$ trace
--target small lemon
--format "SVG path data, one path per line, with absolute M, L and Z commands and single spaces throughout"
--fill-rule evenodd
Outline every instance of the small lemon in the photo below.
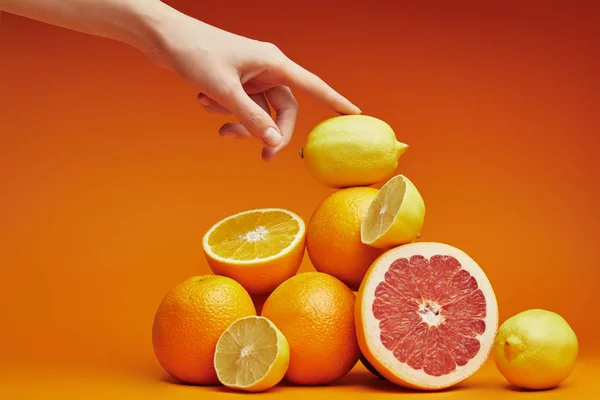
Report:
M 221 336 L 217 343 L 214 358 L 214 366 L 220 382 L 229 388 L 249 392 L 260 392 L 270 389 L 282 380 L 289 366 L 290 352 L 288 341 L 282 333 L 271 321 L 263 317 L 251 316 L 236 320 Z
M 389 180 L 382 188 L 371 203 L 361 224 L 361 239 L 364 244 L 383 249 L 387 249 L 414 241 L 419 237 L 423 226 L 425 215 L 425 206 L 424 201 L 414 184 L 406 176 L 398 175 Z
M 552 388 L 558 385 L 570 375 L 574 367 L 578 353 L 578 342 L 575 333 L 566 321 L 559 315 L 553 312 L 539 309 L 532 309 L 518 314 L 508 319 L 501 325 L 494 343 L 494 353 L 496 365 L 503 376 L 512 384 L 522 388 L 539 390 Z
M 321 122 L 311 131 L 304 147 L 300 152 L 310 173 L 319 181 L 328 187 L 339 188 L 370 185 L 389 177 L 397 167 L 399 157 L 407 150 L 408 146 L 397 141 L 395 134 L 391 127 L 385 122 L 373 117 L 362 115 L 348 115 L 331 118 Z

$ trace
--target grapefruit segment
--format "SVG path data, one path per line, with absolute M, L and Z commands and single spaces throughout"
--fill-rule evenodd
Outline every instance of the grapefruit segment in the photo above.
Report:
M 454 247 L 439 243 L 413 243 L 389 250 L 377 259 L 366 274 L 358 294 L 356 306 L 357 335 L 361 350 L 369 362 L 387 379 L 402 386 L 428 390 L 442 389 L 452 386 L 467 378 L 479 369 L 489 355 L 498 325 L 498 315 L 496 299 L 491 285 L 484 272 L 469 256 Z

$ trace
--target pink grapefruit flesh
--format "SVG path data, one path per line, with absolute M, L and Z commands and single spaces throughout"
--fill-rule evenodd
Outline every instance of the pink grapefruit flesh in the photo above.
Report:
M 389 250 L 377 259 L 366 274 L 358 295 L 356 309 L 357 333 L 362 353 L 378 372 L 391 381 L 404 386 L 420 389 L 432 390 L 450 387 L 469 377 L 478 370 L 488 357 L 497 330 L 498 316 L 496 299 L 490 283 L 482 269 L 468 255 L 452 246 L 439 243 L 414 243 Z

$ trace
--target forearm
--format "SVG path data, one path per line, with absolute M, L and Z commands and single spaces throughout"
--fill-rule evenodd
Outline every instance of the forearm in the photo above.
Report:
M 167 20 L 176 15 L 178 12 L 158 0 L 0 0 L 0 11 L 4 11 L 43 22 L 82 32 L 124 42 L 136 47 L 145 52 L 152 53 L 160 40 L 160 30 Z
M 243 37 L 212 26 L 179 12 L 158 0 L 0 0 L 0 10 L 71 29 L 128 43 L 145 53 L 158 64 L 174 71 L 190 82 L 201 92 L 198 98 L 203 106 L 209 111 L 224 114 L 232 113 L 240 119 L 241 124 L 227 123 L 220 130 L 220 135 L 240 138 L 254 136 L 265 146 L 262 155 L 265 160 L 269 160 L 289 143 L 295 124 L 298 106 L 289 86 L 300 88 L 324 102 L 340 114 L 360 114 L 361 110 L 334 90 L 317 76 L 298 65 L 272 44 Z M 276 112 L 275 120 L 271 115 L 271 108 Z

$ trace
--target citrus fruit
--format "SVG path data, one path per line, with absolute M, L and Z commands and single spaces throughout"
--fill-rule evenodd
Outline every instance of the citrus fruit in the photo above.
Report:
M 270 293 L 282 282 L 296 273 L 301 264 L 305 248 L 305 224 L 300 217 L 288 210 L 271 208 L 242 212 L 225 218 L 210 228 L 203 238 L 203 247 L 209 266 L 215 274 L 231 277 L 243 285 L 250 294 L 257 295 Z
M 578 353 L 578 341 L 574 332 L 565 319 L 553 312 L 539 309 L 532 309 L 518 314 L 508 319 L 501 325 L 494 343 L 494 356 L 497 367 L 503 376 L 512 384 L 522 388 L 539 390 L 556 387 L 570 375 L 574 367 Z
M 362 243 L 360 235 L 361 224 L 369 206 L 379 191 L 373 188 L 358 187 L 339 190 L 327 197 L 315 210 L 307 226 L 307 251 L 315 270 L 332 275 L 344 282 L 353 290 L 357 290 L 365 273 L 372 263 L 383 251 Z
M 176 379 L 192 384 L 216 384 L 218 381 L 213 362 L 215 346 L 222 333 L 238 318 L 256 314 L 251 298 L 240 284 L 227 277 L 208 275 L 191 277 L 174 287 L 163 299 L 155 316 L 152 332 L 152 341 L 155 354 L 159 362 L 166 371 Z
M 308 170 L 319 181 L 326 186 L 337 188 L 360 186 L 367 186 L 385 179 L 396 169 L 399 157 L 407 150 L 408 146 L 397 141 L 395 134 L 391 127 L 385 122 L 373 117 L 362 115 L 347 115 L 331 118 L 321 122 L 309 133 L 306 144 L 300 153 Z
M 395 248 L 385 253 L 376 260 L 365 276 L 357 297 L 356 311 L 357 335 L 361 351 L 370 363 L 387 379 L 397 384 L 416 389 L 431 390 L 447 388 L 465 379 L 478 370 L 488 357 L 496 332 L 498 317 L 497 304 L 493 290 L 485 274 L 471 258 L 461 251 L 451 246 L 439 243 L 414 243 Z
M 229 388 L 252 392 L 257 392 L 269 389 L 281 381 L 288 367 L 290 354 L 288 342 L 279 329 L 270 321 L 263 317 L 250 316 L 236 320 L 221 336 L 217 343 L 214 358 L 214 365 L 220 382 Z
M 362 223 L 361 230 L 361 239 L 364 244 L 376 247 L 386 249 L 411 242 L 419 237 L 423 225 L 425 214 L 425 205 L 420 193 L 411 181 L 403 175 L 398 175 L 389 180 L 381 189 L 371 204 Z
M 282 283 L 269 297 L 263 306 L 262 315 L 272 321 L 284 334 L 290 344 L 290 364 L 285 378 L 292 383 L 304 385 L 313 385 L 330 383 L 346 375 L 358 361 L 360 353 L 356 339 L 353 310 L 356 296 L 343 282 L 329 275 L 318 272 L 308 272 L 299 274 Z

